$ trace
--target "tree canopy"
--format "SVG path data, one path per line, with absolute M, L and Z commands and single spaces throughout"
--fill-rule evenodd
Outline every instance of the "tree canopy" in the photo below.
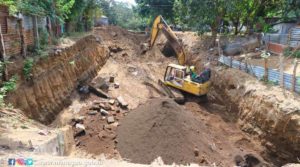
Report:
M 42 0 L 44 1 L 36 0 L 0 0 L 0 4 L 8 6 L 10 11 L 10 14 L 14 14 L 18 12 L 21 12 L 27 14 L 39 16 L 47 16 L 51 18 L 60 20 L 62 23 L 67 17 L 67 16 L 70 12 L 71 7 L 74 5 L 75 0 Z
M 234 29 L 235 34 L 239 33 L 242 27 L 246 27 L 248 32 L 255 30 L 257 25 L 260 25 L 262 31 L 268 31 L 269 24 L 266 27 L 265 18 L 270 17 L 277 17 L 281 19 L 281 20 L 295 18 L 299 18 L 300 12 L 300 0 L 232 0 L 228 1 L 224 0 L 175 0 L 174 9 L 177 24 L 186 24 L 190 27 L 196 28 L 201 33 L 205 32 L 208 30 L 213 32 L 214 35 L 218 31 L 225 31 L 224 26 L 228 26 L 231 25 Z
M 146 26 L 146 18 L 145 20 L 140 12 L 138 7 L 134 7 L 129 5 L 128 3 L 112 1 L 102 0 L 100 2 L 103 13 L 109 18 L 109 22 L 114 25 L 117 25 L 127 29 L 139 30 Z
M 102 15 L 108 16 L 110 24 L 118 25 L 128 29 L 140 29 L 146 26 L 150 26 L 152 22 L 157 15 L 161 15 L 172 24 L 177 24 L 189 29 L 196 30 L 200 33 L 211 31 L 214 36 L 219 32 L 225 33 L 233 31 L 237 35 L 245 26 L 248 33 L 256 30 L 267 31 L 270 29 L 270 25 L 265 22 L 265 18 L 270 17 L 280 18 L 282 20 L 294 20 L 296 17 L 300 22 L 300 0 L 213 0 L 136 0 L 137 6 L 131 6 L 127 4 L 113 0 L 24 0 L 0 0 L 0 4 L 3 4 L 9 7 L 11 13 L 21 12 L 34 15 L 47 16 L 54 20 L 58 20 L 62 23 L 65 22 L 74 26 L 76 31 L 81 31 L 85 29 L 84 26 L 92 26 L 94 20 Z
M 175 0 L 136 0 L 137 5 L 137 9 L 140 15 L 143 17 L 148 19 L 148 24 L 151 24 L 153 20 L 156 16 L 161 15 L 166 19 L 172 21 L 174 21 L 174 15 L 175 13 L 173 9 L 174 4 Z

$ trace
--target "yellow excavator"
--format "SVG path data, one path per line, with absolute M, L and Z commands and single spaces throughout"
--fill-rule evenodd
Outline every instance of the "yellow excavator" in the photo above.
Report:
M 170 97 L 175 98 L 178 93 L 177 89 L 197 96 L 202 96 L 207 94 L 210 88 L 211 84 L 209 80 L 203 83 L 200 83 L 192 81 L 189 72 L 190 67 L 186 66 L 186 57 L 183 46 L 180 43 L 177 37 L 170 27 L 166 22 L 161 15 L 157 16 L 153 23 L 152 29 L 151 31 L 150 48 L 154 47 L 155 42 L 160 31 L 165 35 L 171 46 L 174 50 L 176 54 L 179 64 L 169 64 L 166 69 L 163 81 L 159 79 L 159 83 L 164 89 Z M 174 90 L 175 87 L 175 91 Z

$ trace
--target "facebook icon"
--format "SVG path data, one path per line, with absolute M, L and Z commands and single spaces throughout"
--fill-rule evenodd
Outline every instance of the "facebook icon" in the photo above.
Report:
M 8 165 L 13 166 L 15 165 L 16 161 L 15 159 L 8 159 Z

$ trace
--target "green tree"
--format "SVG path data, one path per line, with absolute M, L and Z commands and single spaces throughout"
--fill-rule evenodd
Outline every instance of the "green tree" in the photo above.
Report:
M 120 3 L 114 3 L 111 7 L 111 11 L 114 13 L 115 19 L 114 23 L 117 25 L 127 29 L 131 29 L 135 30 L 140 29 L 143 25 L 143 19 L 134 11 L 137 9 L 133 8 L 126 3 L 118 2 Z
M 220 28 L 226 23 L 234 27 L 234 33 L 238 34 L 243 26 L 247 26 L 247 31 L 254 30 L 257 23 L 264 23 L 263 21 L 266 16 L 276 15 L 282 6 L 284 1 L 292 1 L 290 0 L 229 0 L 231 1 L 222 0 L 175 0 L 174 9 L 175 14 L 177 23 L 184 24 L 194 28 L 199 31 L 197 32 L 203 33 L 207 31 L 211 31 L 213 37 L 215 37 Z
M 174 11 L 176 11 L 176 20 L 191 27 L 194 27 L 199 33 L 203 33 L 209 31 L 213 32 L 212 33 L 212 37 L 215 39 L 217 35 L 218 30 L 225 15 L 226 10 L 225 5 L 228 2 L 224 0 L 200 0 L 202 1 L 196 0 L 176 0 L 175 3 L 174 7 Z
M 4 5 L 9 7 L 10 14 L 11 12 L 12 14 L 17 12 L 18 8 L 17 10 L 17 5 L 15 0 L 0 0 L 0 5 Z
M 102 15 L 102 11 L 100 1 L 98 0 L 75 0 L 75 2 L 73 6 L 70 10 L 71 10 L 70 14 L 68 15 L 68 19 L 66 19 L 66 28 L 68 32 L 75 31 L 81 31 L 90 29 L 93 25 L 94 20 L 98 17 Z
M 291 18 L 295 18 L 299 19 L 296 21 L 300 22 L 300 0 L 285 0 L 283 1 L 282 10 L 282 16 L 285 20 L 289 20 Z
M 151 24 L 155 17 L 159 15 L 162 15 L 164 18 L 173 22 L 175 17 L 174 18 L 174 13 L 173 8 L 175 0 L 136 0 L 137 6 L 138 11 L 140 15 L 148 19 L 148 24 Z
M 13 14 L 17 12 L 21 12 L 27 14 L 35 15 L 40 16 L 47 16 L 53 19 L 58 19 L 63 22 L 67 17 L 67 16 L 70 12 L 70 10 L 73 5 L 75 1 L 76 0 L 42 0 L 44 1 L 38 0 L 0 0 L 0 4 L 8 6 L 10 10 L 10 14 Z
M 248 15 L 247 10 L 248 0 L 231 0 L 226 3 L 226 17 L 225 19 L 231 23 L 234 28 L 234 34 L 237 35 L 240 31 L 243 26 L 244 26 L 245 22 L 248 17 L 246 16 Z
M 140 30 L 144 28 L 146 23 L 145 18 L 141 17 L 142 13 L 139 13 L 139 8 L 130 6 L 128 3 L 118 2 L 114 1 L 100 0 L 100 4 L 102 8 L 104 14 L 108 17 L 110 24 L 117 25 L 127 29 L 136 30 Z

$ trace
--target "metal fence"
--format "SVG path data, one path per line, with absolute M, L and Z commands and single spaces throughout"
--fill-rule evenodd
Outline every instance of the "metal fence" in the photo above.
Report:
M 283 45 L 289 45 L 289 34 L 272 34 L 268 33 L 263 36 L 263 41 L 266 43 L 270 43 L 268 42 L 275 43 Z
M 300 45 L 300 27 L 294 27 L 287 33 L 266 33 L 262 38 L 265 43 L 270 43 L 268 42 L 275 43 L 283 45 L 286 45 L 294 48 Z
M 223 64 L 224 64 L 233 68 L 239 69 L 242 71 L 244 71 L 254 76 L 260 80 L 264 78 L 265 72 L 265 68 L 258 66 L 247 64 L 236 60 L 232 60 L 230 57 L 220 56 L 219 60 L 218 61 Z M 278 85 L 280 81 L 280 73 L 278 70 L 272 69 L 268 69 L 268 81 L 270 81 L 275 84 Z M 285 89 L 292 90 L 293 83 L 293 76 L 290 74 L 284 73 L 283 78 L 284 87 Z M 300 77 L 296 77 L 295 90 L 298 93 L 300 93 Z

